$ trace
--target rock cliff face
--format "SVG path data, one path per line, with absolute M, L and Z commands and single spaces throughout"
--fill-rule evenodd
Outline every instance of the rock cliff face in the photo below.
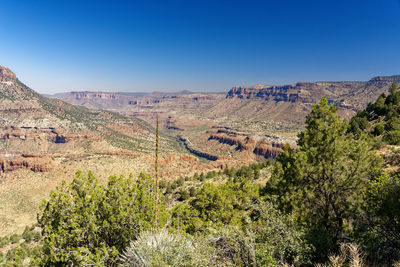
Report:
M 3 78 L 16 79 L 16 77 L 15 73 L 12 72 L 9 68 L 2 66 L 0 66 L 0 78 Z
M 254 139 L 247 135 L 224 129 L 218 129 L 217 132 L 209 131 L 209 140 L 215 140 L 222 144 L 226 144 L 230 146 L 235 146 L 235 150 L 242 152 L 250 152 L 256 155 L 262 156 L 268 159 L 275 159 L 282 151 L 283 144 L 278 143 L 270 142 L 263 140 L 257 144 L 257 143 Z
M 9 159 L 0 159 L 0 172 L 4 173 L 13 171 L 17 169 L 26 169 L 30 170 L 34 172 L 46 172 L 50 171 L 51 167 L 51 159 L 45 156 L 25 155 L 23 155 L 20 157 Z
M 262 156 L 266 158 L 267 159 L 276 159 L 279 154 L 283 151 L 282 149 L 283 145 L 281 144 L 268 143 L 267 141 L 263 141 L 255 147 L 253 151 L 254 154 Z
M 380 76 L 372 78 L 369 82 L 299 82 L 294 84 L 279 86 L 262 86 L 260 85 L 252 87 L 234 87 L 227 93 L 226 98 L 255 99 L 272 100 L 276 102 L 289 102 L 314 103 L 319 100 L 322 96 L 326 96 L 331 102 L 335 103 L 340 107 L 343 102 L 342 107 L 349 107 L 354 109 L 358 109 L 358 106 L 349 104 L 347 105 L 343 103 L 344 101 L 351 103 L 351 99 L 357 95 L 357 93 L 369 93 L 377 96 L 381 93 L 387 91 L 392 82 L 400 82 L 400 75 L 395 75 L 393 76 Z M 373 100 L 364 95 L 365 99 L 363 99 L 362 104 L 366 105 L 369 101 Z
M 299 89 L 297 85 L 274 86 L 270 86 L 262 88 L 246 87 L 233 87 L 227 94 L 226 98 L 232 98 L 236 97 L 242 99 L 246 98 L 247 99 L 259 98 L 267 101 L 269 100 L 273 100 L 277 102 L 281 101 L 290 102 L 295 102 L 299 97 Z
M 94 136 L 72 134 L 63 133 L 63 130 L 51 128 L 28 127 L 8 126 L 0 127 L 0 139 L 4 140 L 4 141 L 8 140 L 17 139 L 26 141 L 33 140 L 31 141 L 40 140 L 46 140 L 53 143 L 66 143 L 74 140 L 93 139 L 97 138 Z
M 116 99 L 120 97 L 120 95 L 114 93 L 98 92 L 93 92 L 85 91 L 83 92 L 71 92 L 71 93 L 76 100 L 87 99 Z
M 379 95 L 383 93 L 387 93 L 392 82 L 400 83 L 400 75 L 376 77 L 366 82 L 300 82 L 293 84 L 278 86 L 264 85 L 260 85 L 249 87 L 244 86 L 234 87 L 228 91 L 224 100 L 205 112 L 205 115 L 214 118 L 226 118 L 230 120 L 234 120 L 261 121 L 270 123 L 277 123 L 286 127 L 293 128 L 299 127 L 304 123 L 305 117 L 311 109 L 313 104 L 319 102 L 321 98 L 325 96 L 329 102 L 339 107 L 339 114 L 344 118 L 349 119 L 359 110 L 365 108 L 368 103 L 376 100 Z

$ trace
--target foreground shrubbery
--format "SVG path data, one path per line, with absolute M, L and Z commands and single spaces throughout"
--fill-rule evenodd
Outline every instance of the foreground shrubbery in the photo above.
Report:
M 349 226 L 354 219 L 363 200 L 363 195 L 372 179 L 381 172 L 375 163 L 378 161 L 369 150 L 367 138 L 360 134 L 356 139 L 352 133 L 347 133 L 348 127 L 347 122 L 342 120 L 336 113 L 337 108 L 328 104 L 326 99 L 322 99 L 320 104 L 315 106 L 306 119 L 306 129 L 299 135 L 298 148 L 294 149 L 287 147 L 278 159 L 271 180 L 266 184 L 265 195 L 273 195 L 277 197 L 279 208 L 284 212 L 293 215 L 297 220 L 298 224 L 306 228 L 308 233 L 307 239 L 316 249 L 314 261 L 327 258 L 329 254 L 336 251 L 340 243 L 348 240 L 351 230 Z
M 48 265 L 64 264 L 69 265 L 82 265 L 89 264 L 102 265 L 115 263 L 119 255 L 140 232 L 151 229 L 154 222 L 154 196 L 153 183 L 149 177 L 143 174 L 137 179 L 111 176 L 106 186 L 98 184 L 97 180 L 91 172 L 87 175 L 79 171 L 70 186 L 64 183 L 52 193 L 49 200 L 43 202 L 38 219 L 39 226 L 42 228 L 43 238 L 42 244 L 43 248 L 42 261 Z M 159 217 L 161 226 L 166 223 L 167 214 L 161 204 Z

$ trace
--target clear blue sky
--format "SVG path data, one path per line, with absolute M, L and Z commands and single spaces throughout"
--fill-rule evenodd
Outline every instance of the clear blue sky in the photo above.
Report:
M 216 0 L 150 1 L 124 1 L 0 0 L 0 64 L 10 67 L 24 83 L 41 93 L 52 93 L 75 90 L 135 91 L 175 91 L 187 89 L 197 91 L 225 91 L 234 85 L 273 84 L 284 84 L 299 81 L 342 80 L 367 80 L 373 76 L 400 74 L 400 0 L 294 1 L 279 0 L 265 1 L 220 1 Z

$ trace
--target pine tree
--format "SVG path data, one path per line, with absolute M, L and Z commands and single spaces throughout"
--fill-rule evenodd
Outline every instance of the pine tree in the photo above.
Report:
M 375 169 L 374 158 L 368 150 L 368 144 L 364 135 L 360 135 L 356 140 L 353 135 L 347 133 L 349 125 L 336 114 L 337 108 L 329 104 L 326 98 L 322 98 L 321 102 L 313 107 L 312 111 L 307 117 L 305 130 L 299 135 L 298 148 L 294 149 L 286 146 L 284 151 L 279 157 L 272 177 L 266 186 L 266 191 L 276 195 L 281 209 L 288 213 L 292 213 L 298 220 L 299 224 L 310 229 L 310 240 L 319 249 L 318 254 L 327 256 L 329 248 L 337 246 L 340 240 L 345 237 L 346 226 L 354 211 L 361 200 L 361 196 L 370 178 Z

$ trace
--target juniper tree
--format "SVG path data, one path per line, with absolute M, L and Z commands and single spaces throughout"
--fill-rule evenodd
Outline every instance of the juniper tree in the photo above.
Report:
M 121 176 L 111 176 L 107 185 L 100 185 L 95 177 L 90 171 L 87 176 L 82 172 L 78 172 L 71 184 L 64 183 L 51 193 L 49 200 L 44 200 L 38 216 L 38 224 L 41 228 L 43 237 L 42 241 L 43 249 L 42 258 L 44 266 L 85 265 L 92 265 L 101 266 L 114 264 L 118 256 L 141 231 L 150 230 L 154 227 L 154 210 L 155 206 L 154 197 L 154 185 L 151 178 L 142 173 L 138 179 L 128 178 Z M 159 210 L 163 211 L 158 214 L 158 220 L 161 225 L 165 223 L 168 216 L 163 208 Z
M 277 196 L 279 207 L 284 211 L 293 215 L 297 218 L 299 225 L 309 229 L 310 240 L 317 248 L 317 254 L 323 257 L 327 255 L 329 249 L 337 247 L 341 239 L 345 237 L 345 232 L 350 221 L 361 200 L 362 194 L 375 170 L 375 159 L 369 151 L 369 147 L 365 135 L 360 134 L 356 139 L 352 133 L 348 133 L 348 123 L 340 118 L 336 113 L 338 108 L 328 104 L 327 98 L 322 98 L 319 104 L 315 104 L 306 119 L 306 127 L 299 135 L 297 150 L 286 146 L 283 153 L 279 156 L 272 176 L 266 187 L 266 192 Z

